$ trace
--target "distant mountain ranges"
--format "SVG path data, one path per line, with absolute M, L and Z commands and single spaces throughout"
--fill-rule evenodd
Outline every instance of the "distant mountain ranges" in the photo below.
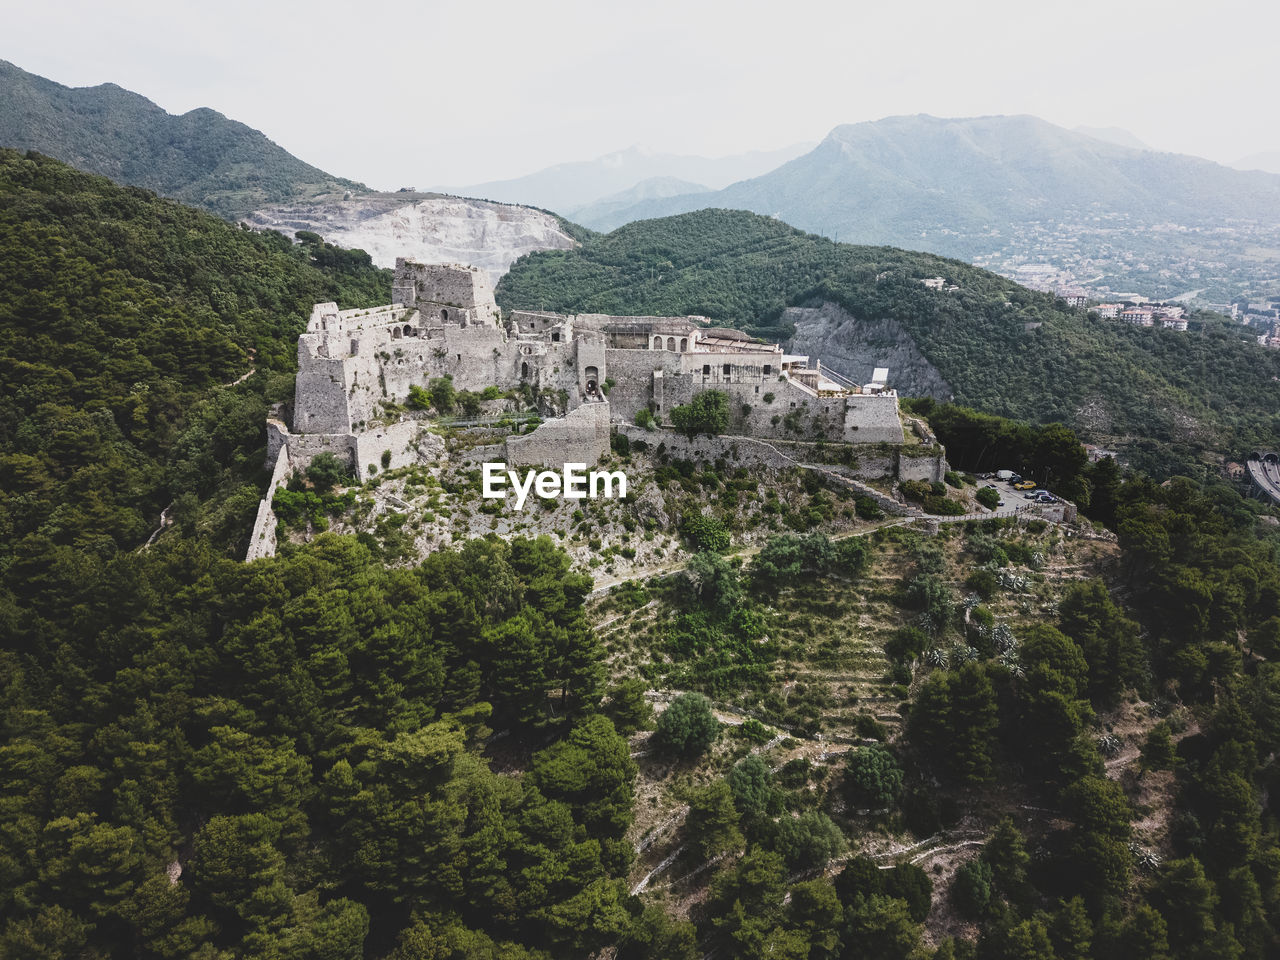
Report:
M 258 227 L 312 230 L 340 244 L 364 244 L 382 265 L 389 265 L 392 247 L 421 258 L 482 258 L 496 277 L 523 252 L 568 246 L 587 235 L 573 224 L 604 232 L 630 222 L 709 208 L 741 209 L 773 217 L 797 228 L 845 242 L 891 245 L 957 257 L 1020 279 L 1064 282 L 1090 285 L 1100 296 L 1135 290 L 1152 297 L 1197 295 L 1211 301 L 1280 298 L 1280 187 L 1280 162 L 1272 154 L 1246 158 L 1235 169 L 1195 157 L 1152 151 L 1130 133 L 1116 128 L 1062 128 L 1028 115 L 958 119 L 906 116 L 836 127 L 819 143 L 713 159 L 628 149 L 587 161 L 561 164 L 514 179 L 481 183 L 432 194 L 385 194 L 325 172 L 292 156 L 261 133 L 205 108 L 178 117 L 115 85 L 70 89 L 0 61 L 0 145 L 38 150 L 87 170 L 147 188 Z
M 562 163 L 519 178 L 446 188 L 449 193 L 507 202 L 528 204 L 555 211 L 583 224 L 587 222 L 578 215 L 584 208 L 621 202 L 637 203 L 649 199 L 716 190 L 743 179 L 763 175 L 813 148 L 812 142 L 769 151 L 758 151 L 718 158 L 656 153 L 633 147 L 586 161 Z
M 1098 138 L 1123 131 L 1073 132 L 1031 116 L 942 119 L 926 116 L 906 116 L 837 127 L 813 150 L 765 174 L 714 191 L 645 199 L 602 216 L 578 219 L 588 227 L 606 231 L 627 222 L 710 207 L 742 209 L 777 217 L 794 226 L 854 243 L 885 243 L 955 255 L 968 253 L 978 238 L 990 238 L 991 248 L 1008 239 L 1009 225 L 1102 215 L 1148 225 L 1171 221 L 1188 225 L 1220 224 L 1226 220 L 1271 220 L 1280 219 L 1280 176 L 1235 170 L 1200 158 L 1151 151 Z
M 291 155 L 260 132 L 209 109 L 198 109 L 176 117 L 143 96 L 111 84 L 71 89 L 0 60 L 0 147 L 34 150 L 91 173 L 103 174 L 120 183 L 143 187 L 232 220 L 243 220 L 260 229 L 277 229 L 291 237 L 297 230 L 310 230 L 344 246 L 366 248 L 380 267 L 392 266 L 396 254 L 432 260 L 462 260 L 484 266 L 496 280 L 516 257 L 532 251 L 573 246 L 572 228 L 555 215 L 525 207 L 446 199 L 434 194 L 379 193 L 358 182 L 331 175 Z

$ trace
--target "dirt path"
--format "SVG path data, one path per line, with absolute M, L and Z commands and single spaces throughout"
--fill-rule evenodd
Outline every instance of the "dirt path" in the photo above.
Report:
M 172 523 L 167 515 L 174 505 L 173 502 L 162 510 L 159 520 L 159 525 L 150 535 L 140 550 L 147 550 L 164 529 Z
M 231 382 L 222 385 L 223 388 L 232 388 L 244 382 L 256 373 L 256 365 L 251 365 L 250 370 L 237 379 Z

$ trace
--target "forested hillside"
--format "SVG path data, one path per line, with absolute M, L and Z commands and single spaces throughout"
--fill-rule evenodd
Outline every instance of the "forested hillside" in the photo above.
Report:
M 314 301 L 335 299 L 350 307 L 386 302 L 390 278 L 359 251 L 342 251 L 315 240 L 298 246 L 279 234 L 256 234 L 137 188 L 122 187 L 37 154 L 0 153 L 0 357 L 0 567 L 14 584 L 28 583 L 51 563 L 77 564 L 78 551 L 101 558 L 139 545 L 156 526 L 162 509 L 173 503 L 170 518 L 192 533 L 200 526 L 219 543 L 240 549 L 259 496 L 267 403 L 291 396 L 295 345 Z M 256 375 L 230 388 L 253 368 Z
M 326 538 L 305 551 L 247 566 L 218 556 L 198 541 L 169 540 L 148 552 L 27 577 L 19 594 L 0 593 L 0 688 L 0 957 L 494 957 L 573 957 L 618 937 L 629 921 L 621 879 L 632 854 L 621 838 L 630 821 L 633 765 L 624 741 L 605 717 L 583 715 L 601 696 L 603 668 L 581 608 L 590 578 L 569 573 L 567 558 L 547 541 L 475 541 L 459 553 L 440 553 L 416 570 L 389 570 L 352 538 Z M 516 747 L 524 776 L 502 772 L 481 750 L 492 730 L 513 725 L 529 739 Z
M 145 187 L 230 218 L 243 216 L 263 205 L 362 188 L 360 184 L 332 176 L 296 158 L 261 133 L 206 107 L 176 117 L 142 96 L 112 84 L 72 89 L 0 60 L 0 147 L 39 151 L 84 170 L 108 176 L 119 182 Z
M 250 565 L 237 560 L 262 477 L 262 423 L 268 402 L 288 395 L 296 336 L 313 301 L 385 302 L 388 278 L 360 253 L 239 230 L 213 217 L 30 154 L 0 151 L 0 674 L 0 959 L 545 960 L 611 955 L 621 960 L 827 960 L 1220 960 L 1263 960 L 1279 947 L 1280 572 L 1276 528 L 1225 486 L 1122 476 L 1112 459 L 1086 466 L 1077 437 L 1059 423 L 1039 428 L 950 405 L 916 402 L 962 471 L 1004 462 L 1075 496 L 1101 528 L 1003 520 L 948 524 L 932 535 L 900 526 L 813 478 L 772 499 L 745 467 L 673 459 L 654 443 L 655 482 L 681 490 L 679 529 L 692 553 L 591 600 L 593 584 L 550 539 L 490 535 L 397 567 L 375 537 L 326 535 Z M 1170 404 L 1228 375 L 1214 365 L 1245 354 L 1225 330 L 1210 327 L 1156 350 L 978 270 L 897 250 L 837 247 L 752 216 L 716 213 L 589 241 L 585 254 L 530 257 L 503 295 L 542 306 L 705 313 L 772 334 L 784 303 L 831 296 L 855 311 L 893 311 L 936 363 L 990 371 L 969 389 L 1050 417 L 1091 365 L 1115 379 L 1089 382 L 1131 402 L 1148 386 Z M 1240 436 L 1267 429 L 1274 411 L 1204 395 L 1196 414 Z M 779 532 L 750 556 L 732 557 L 743 504 Z M 658 518 L 638 500 L 619 503 L 635 539 L 653 537 Z M 913 489 L 924 504 L 963 495 L 972 477 Z M 956 295 L 926 293 L 913 278 L 938 272 L 962 286 Z M 829 541 L 821 526 L 839 509 L 853 537 Z M 916 851 L 941 841 L 948 855 L 926 872 Z M 174 528 L 139 549 L 167 504 Z M 705 695 L 718 697 L 740 722 L 722 723 Z M 1135 431 L 1156 420 L 1118 406 Z M 829 682 L 854 669 L 857 689 Z M 585 537 L 600 516 L 573 519 Z
M 783 307 L 832 300 L 861 320 L 892 318 L 900 324 L 955 391 L 955 400 L 995 413 L 1038 422 L 1062 421 L 1075 426 L 1086 439 L 1124 445 L 1135 462 L 1162 474 L 1191 464 L 1202 448 L 1233 453 L 1274 436 L 1280 426 L 1280 355 L 1259 348 L 1242 329 L 1210 315 L 1200 315 L 1188 332 L 1142 329 L 1088 318 L 1049 295 L 1032 292 L 1000 276 L 954 260 L 892 248 L 846 245 L 797 231 L 780 222 L 740 211 L 711 210 L 632 224 L 567 251 L 535 253 L 518 261 L 497 288 L 501 306 L 635 314 L 700 314 L 776 341 L 791 333 L 777 324 Z M 953 292 L 926 290 L 918 280 L 938 275 L 961 288 Z

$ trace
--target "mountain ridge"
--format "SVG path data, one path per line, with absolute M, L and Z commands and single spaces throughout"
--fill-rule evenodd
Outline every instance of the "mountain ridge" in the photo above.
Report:
M 331 175 L 293 156 L 261 132 L 205 106 L 178 115 L 169 113 L 144 96 L 113 83 L 74 88 L 28 72 L 7 61 L 0 61 L 0 144 L 22 150 L 35 150 L 84 170 L 202 207 L 230 220 L 248 214 L 258 205 L 368 189 L 361 183 Z
M 1104 198 L 1117 206 L 1140 198 L 1145 216 L 1164 201 L 1148 185 L 1153 176 L 1161 186 L 1178 187 L 1200 196 L 1208 185 L 1215 187 L 1208 199 L 1223 206 L 1226 216 L 1248 216 L 1262 202 L 1266 215 L 1280 215 L 1280 177 L 1261 172 L 1237 171 L 1202 158 L 1125 147 L 1058 127 L 1031 115 L 940 118 L 918 113 L 835 127 L 815 149 L 762 176 L 730 185 L 722 190 L 642 202 L 603 221 L 583 224 L 594 229 L 608 229 L 633 220 L 671 215 L 705 207 L 736 208 L 780 216 L 799 229 L 823 230 L 822 218 L 849 241 L 903 244 L 917 234 L 886 224 L 887 233 L 870 232 L 881 220 L 902 219 L 939 223 L 943 218 L 915 216 L 913 198 L 903 196 L 904 188 L 926 191 L 961 217 L 950 230 L 976 230 L 975 215 L 1015 217 L 1039 207 L 1050 213 L 1072 202 L 1096 205 L 1099 198 L 1087 191 L 1104 190 Z M 1010 201 L 1000 197 L 995 168 L 1024 190 Z M 1196 183 L 1207 174 L 1228 180 L 1245 192 L 1233 194 L 1221 184 Z M 1205 215 L 1193 204 L 1169 204 L 1166 213 Z M 1138 162 L 1148 165 L 1146 171 L 1129 168 Z M 844 195 L 830 193 L 840 186 L 848 188 Z
M 600 202 L 655 178 L 673 178 L 719 188 L 749 177 L 765 173 L 811 147 L 813 143 L 801 143 L 773 150 L 759 150 L 713 158 L 647 151 L 635 146 L 584 161 L 569 161 L 547 167 L 519 177 L 484 182 L 461 187 L 441 188 L 441 192 L 479 197 L 491 200 L 527 204 L 568 214 L 577 209 Z
M 1280 268 L 1280 234 L 1280 176 L 1259 171 L 1238 171 L 1201 158 L 1120 146 L 1024 115 L 954 119 L 914 115 L 835 127 L 815 149 L 765 174 L 716 191 L 653 199 L 578 217 L 585 227 L 606 232 L 624 224 L 703 209 L 740 209 L 775 217 L 799 229 L 853 243 L 884 244 L 956 257 L 1010 274 L 1025 263 L 1048 263 L 1067 277 L 1107 279 L 1099 294 L 1135 289 L 1156 298 L 1203 287 L 1208 300 L 1262 299 Z

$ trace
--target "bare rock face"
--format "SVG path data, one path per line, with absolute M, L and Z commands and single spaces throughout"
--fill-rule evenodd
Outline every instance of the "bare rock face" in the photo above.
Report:
M 666 504 L 661 492 L 657 487 L 656 483 L 646 483 L 635 503 L 636 518 L 643 524 L 655 523 L 659 529 L 667 529 L 670 523 L 666 510 Z
M 823 365 L 862 384 L 870 382 L 874 367 L 889 367 L 889 385 L 905 396 L 930 396 L 942 400 L 950 399 L 953 394 L 952 388 L 921 352 L 909 334 L 895 321 L 888 318 L 870 321 L 859 320 L 835 303 L 826 302 L 814 307 L 791 307 L 784 311 L 782 321 L 795 324 L 795 334 L 787 345 L 787 352 L 821 358 Z
M 528 207 L 443 196 L 425 197 L 380 194 L 281 206 L 257 211 L 245 221 L 256 229 L 275 229 L 291 237 L 299 229 L 319 234 L 327 241 L 346 248 L 366 250 L 379 267 L 393 267 L 397 255 L 427 263 L 463 263 L 485 269 L 493 286 L 517 258 L 532 251 L 571 248 L 576 244 L 553 215 Z

